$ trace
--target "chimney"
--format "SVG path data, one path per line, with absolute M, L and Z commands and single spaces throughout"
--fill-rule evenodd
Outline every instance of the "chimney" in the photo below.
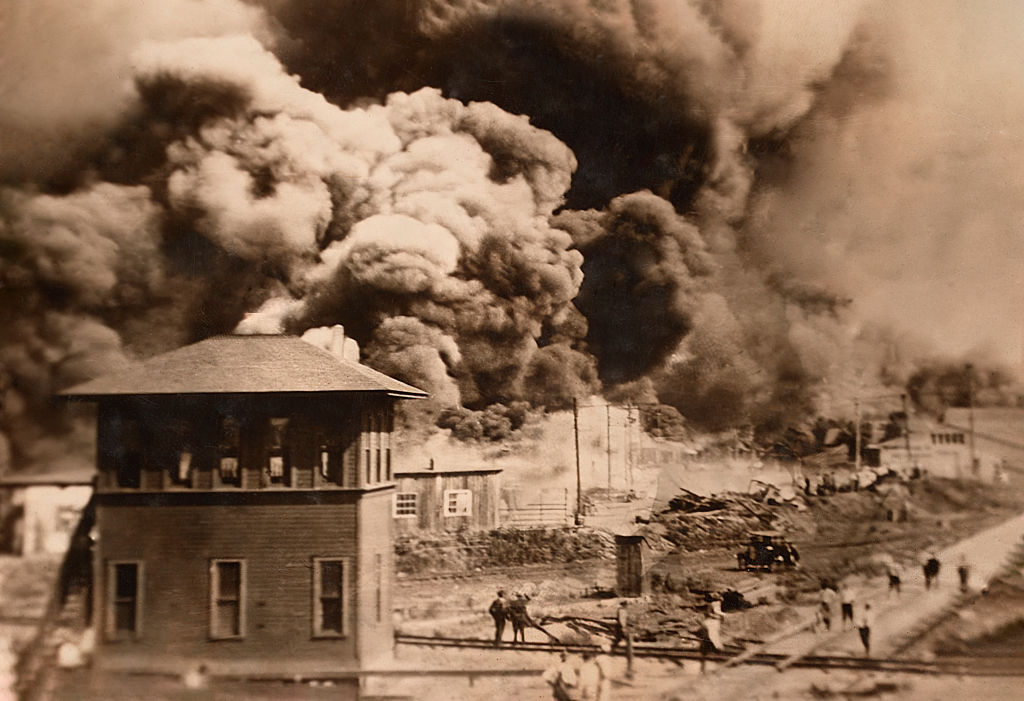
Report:
M 337 324 L 331 328 L 331 334 L 328 351 L 340 358 L 354 362 L 359 362 L 359 348 L 357 342 L 353 339 L 347 337 L 343 325 Z

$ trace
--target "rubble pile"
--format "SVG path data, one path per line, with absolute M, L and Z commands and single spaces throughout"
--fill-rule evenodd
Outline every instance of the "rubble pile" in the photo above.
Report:
M 681 546 L 691 550 L 732 546 L 744 541 L 750 531 L 761 529 L 781 530 L 791 534 L 815 532 L 814 522 L 807 513 L 807 505 L 799 494 L 784 500 L 775 498 L 774 494 L 757 492 L 750 494 L 728 492 L 706 497 L 682 489 L 677 496 L 670 500 L 667 509 L 653 516 L 650 522 L 641 531 L 654 548 L 668 548 Z
M 595 529 L 566 527 L 524 529 L 504 528 L 487 531 L 407 535 L 396 538 L 395 549 L 397 571 L 404 574 L 455 573 L 470 573 L 479 570 L 537 564 L 564 563 L 614 557 L 615 551 L 614 537 L 609 533 Z

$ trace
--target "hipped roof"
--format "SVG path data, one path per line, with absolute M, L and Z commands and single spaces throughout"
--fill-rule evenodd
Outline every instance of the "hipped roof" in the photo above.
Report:
M 313 393 L 336 392 L 380 392 L 399 398 L 420 398 L 428 396 L 425 392 L 353 361 L 344 359 L 294 336 L 272 335 L 234 335 L 215 337 L 150 358 L 122 372 L 98 378 L 62 391 L 58 395 L 70 398 L 87 399 L 135 395 Z

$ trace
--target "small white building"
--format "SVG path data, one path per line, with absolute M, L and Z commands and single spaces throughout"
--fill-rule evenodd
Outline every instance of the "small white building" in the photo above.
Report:
M 90 468 L 56 473 L 28 474 L 10 474 L 0 477 L 0 548 L 11 553 L 26 556 L 64 553 L 68 548 L 70 539 L 93 492 L 94 471 Z
M 941 421 L 920 416 L 911 418 L 909 436 L 893 438 L 878 444 L 881 467 L 907 473 L 916 467 L 936 476 L 992 482 L 1007 479 L 1009 474 L 1024 472 L 1024 410 L 1016 408 L 952 408 L 947 410 Z

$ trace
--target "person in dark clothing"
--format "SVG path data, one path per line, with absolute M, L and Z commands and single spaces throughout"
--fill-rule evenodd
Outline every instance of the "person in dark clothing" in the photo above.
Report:
M 937 587 L 938 585 L 938 577 L 940 569 L 940 563 L 935 554 L 929 554 L 929 555 L 923 566 L 923 572 L 925 579 L 925 583 L 926 589 L 930 589 L 933 581 L 935 581 Z
M 857 617 L 855 624 L 865 651 L 865 655 L 870 655 L 870 639 L 871 629 L 874 620 L 874 616 L 869 603 L 865 603 L 861 611 Z
M 525 628 L 535 626 L 527 611 L 527 604 L 529 597 L 524 594 L 519 593 L 512 598 L 508 605 L 508 617 L 512 625 L 513 631 L 513 645 L 520 640 L 525 643 Z
M 626 601 L 622 601 L 616 615 L 615 636 L 612 645 L 613 650 L 617 646 L 619 642 L 626 640 L 629 632 L 629 617 Z
M 495 629 L 494 645 L 500 645 L 502 641 L 504 626 L 509 613 L 509 603 L 505 597 L 505 590 L 498 590 L 496 599 L 491 604 L 488 610 L 494 621 Z
M 957 566 L 957 570 L 959 578 L 961 593 L 965 593 L 968 591 L 968 587 L 970 576 L 970 567 L 965 553 L 961 553 L 958 559 Z

